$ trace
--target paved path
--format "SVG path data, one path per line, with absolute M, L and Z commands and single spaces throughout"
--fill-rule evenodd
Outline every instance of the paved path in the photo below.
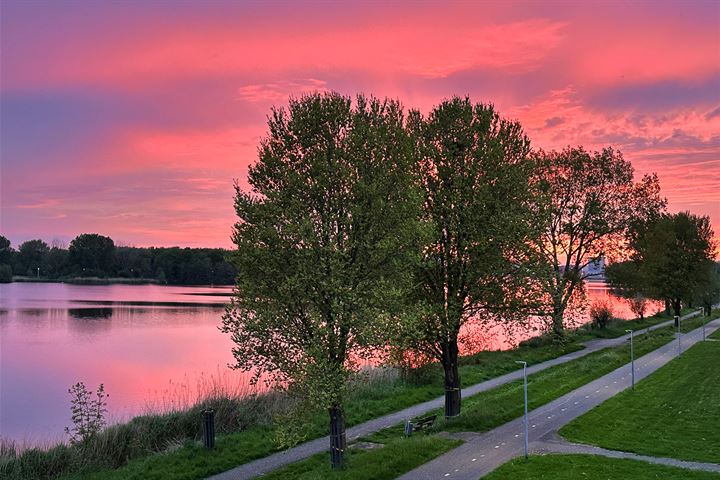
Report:
M 555 433 L 549 438 L 532 443 L 531 453 L 536 454 L 558 453 L 561 454 L 583 454 L 596 455 L 614 458 L 638 460 L 656 464 L 664 465 L 694 470 L 720 473 L 720 464 L 686 461 L 669 458 L 655 457 L 601 448 L 596 446 L 572 443 L 565 440 Z
M 252 478 L 320 453 L 327 451 L 329 446 L 329 437 L 327 436 L 304 443 L 292 448 L 246 463 L 235 468 L 208 478 L 208 480 L 244 480 Z M 406 409 L 374 419 L 350 428 L 346 431 L 348 443 L 356 439 L 402 423 L 407 419 L 421 416 L 444 406 L 444 395 L 435 399 L 415 405 Z M 625 335 L 614 339 L 601 339 L 584 342 L 586 348 L 528 367 L 528 375 L 539 372 L 548 368 L 574 360 L 603 349 L 620 345 L 628 341 L 629 335 Z M 522 368 L 504 375 L 464 388 L 461 393 L 464 398 L 486 391 L 522 378 Z M 641 333 L 658 329 L 673 324 L 674 320 L 669 320 L 636 332 Z M 683 320 L 699 315 L 700 311 L 696 311 L 682 317 Z
M 523 422 L 522 417 L 482 434 L 469 434 L 466 443 L 406 474 L 400 477 L 401 480 L 457 479 L 466 480 L 477 480 L 513 458 L 520 456 L 524 453 Z M 529 413 L 529 441 L 533 442 L 547 438 L 564 425 L 630 386 L 630 373 L 628 364 L 565 395 Z M 636 360 L 636 381 L 640 381 L 677 356 L 678 343 L 674 341 Z M 702 327 L 682 336 L 682 351 L 686 350 L 696 343 L 702 341 Z M 720 328 L 720 318 L 708 323 L 706 330 L 708 334 Z

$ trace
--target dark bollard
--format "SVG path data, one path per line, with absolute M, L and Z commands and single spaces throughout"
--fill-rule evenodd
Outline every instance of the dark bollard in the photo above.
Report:
M 215 444 L 214 410 L 211 408 L 202 411 L 203 423 L 203 438 L 204 446 L 209 449 L 213 449 Z

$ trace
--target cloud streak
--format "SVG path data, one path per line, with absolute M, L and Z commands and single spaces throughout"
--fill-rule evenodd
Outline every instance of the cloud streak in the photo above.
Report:
M 708 1 L 680 4 L 608 4 L 598 9 L 589 4 L 540 5 L 535 2 L 426 2 L 412 5 L 287 3 L 183 2 L 169 9 L 165 3 L 66 4 L 4 1 L 0 29 L 3 51 L 0 73 L 2 232 L 16 243 L 29 238 L 71 237 L 91 229 L 137 245 L 185 245 L 230 246 L 233 178 L 245 183 L 248 166 L 254 161 L 270 107 L 286 105 L 287 98 L 313 91 L 336 90 L 349 95 L 361 93 L 398 98 L 423 111 L 451 95 L 469 95 L 476 101 L 492 102 L 503 114 L 521 121 L 536 147 L 549 149 L 581 144 L 593 149 L 610 145 L 620 149 L 640 173 L 658 172 L 672 210 L 688 209 L 710 216 L 717 232 L 720 228 L 720 117 L 719 5 Z

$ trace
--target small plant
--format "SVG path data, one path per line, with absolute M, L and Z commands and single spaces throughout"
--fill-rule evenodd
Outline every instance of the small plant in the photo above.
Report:
M 643 295 L 637 295 L 628 299 L 628 303 L 631 311 L 634 314 L 642 320 L 644 319 L 644 315 L 647 309 L 648 305 L 648 301 Z
M 605 329 L 609 325 L 613 318 L 613 313 L 610 306 L 607 302 L 597 302 L 592 305 L 590 309 L 590 313 L 591 323 L 593 328 Z
M 105 393 L 104 385 L 100 384 L 94 396 L 92 391 L 88 390 L 83 382 L 78 382 L 71 387 L 68 392 L 71 396 L 71 408 L 73 427 L 65 427 L 65 431 L 70 437 L 70 441 L 72 445 L 84 443 L 98 434 L 106 424 L 105 416 L 107 412 L 107 402 L 106 400 L 109 395 Z

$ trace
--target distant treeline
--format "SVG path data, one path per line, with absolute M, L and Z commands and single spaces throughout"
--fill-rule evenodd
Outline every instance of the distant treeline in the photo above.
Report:
M 82 234 L 72 240 L 68 248 L 61 246 L 50 246 L 41 239 L 25 241 L 15 249 L 7 238 L 0 236 L 0 281 L 9 282 L 13 276 L 63 280 L 82 277 L 141 279 L 155 280 L 161 283 L 198 285 L 213 284 L 233 284 L 236 270 L 227 260 L 228 250 L 216 248 L 155 248 L 118 247 L 111 238 L 96 234 Z

